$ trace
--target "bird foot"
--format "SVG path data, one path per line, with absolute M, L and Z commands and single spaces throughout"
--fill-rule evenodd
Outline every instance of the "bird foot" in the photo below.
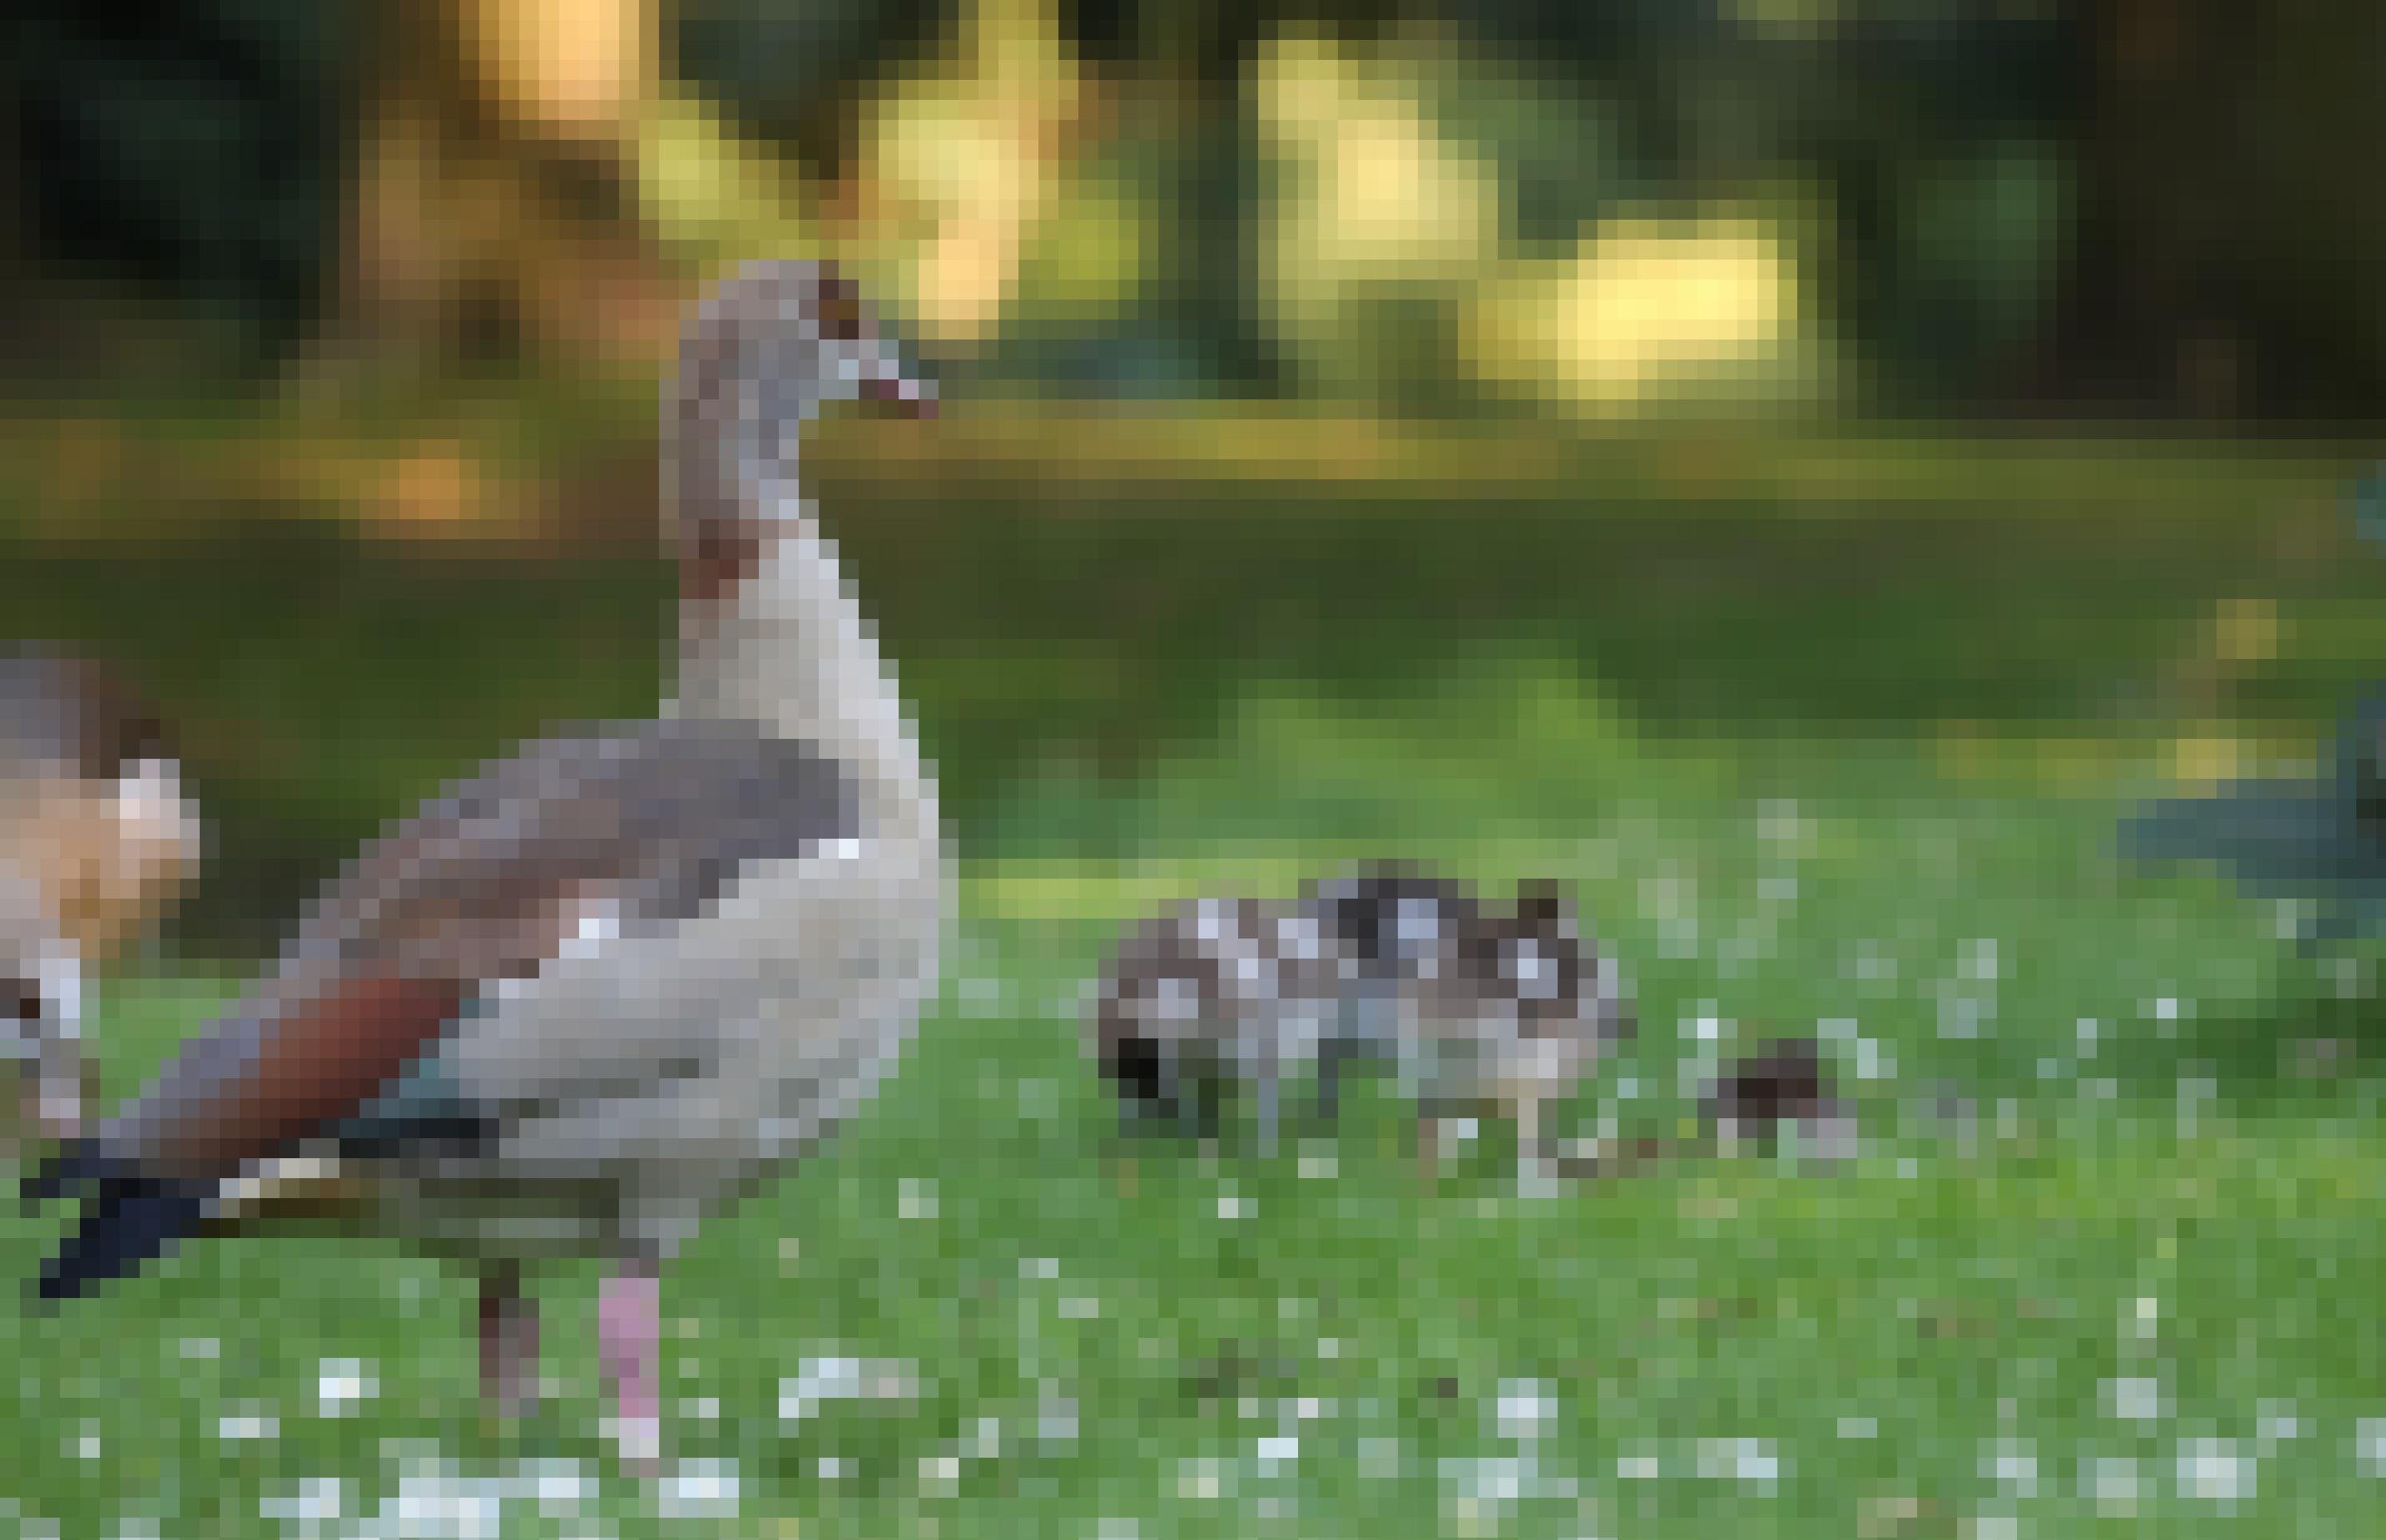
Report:
M 659 1416 L 607 1419 L 605 1428 L 606 1435 L 614 1443 L 623 1470 L 634 1478 L 644 1481 L 657 1478 L 661 1472 L 661 1434 Z

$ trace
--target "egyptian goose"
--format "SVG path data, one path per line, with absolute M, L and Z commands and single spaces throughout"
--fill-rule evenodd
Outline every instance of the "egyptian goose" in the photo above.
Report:
M 1092 986 L 1086 1051 L 1119 1092 L 1124 1127 L 1131 1133 L 1162 1125 L 1207 1136 L 1216 1133 L 1221 1092 L 1232 1083 L 1255 1093 L 1262 1150 L 1274 1151 L 1280 1123 L 1284 1080 L 1311 1067 L 1318 1070 L 1319 1121 L 1330 1121 L 1337 1109 L 1339 1068 L 1348 1058 L 1394 1051 L 1391 1003 L 1400 976 L 1418 966 L 1423 939 L 1448 933 L 1480 907 L 1463 885 L 1419 868 L 1376 861 L 1330 880 L 1310 883 L 1292 899 L 1214 895 L 1179 902 L 1133 926 L 1112 950 Z
M 1811 1146 L 1844 1145 L 1852 1129 L 1852 1111 L 1837 1092 L 1820 1045 L 1811 1037 L 1777 1037 L 1734 1063 L 1728 1072 L 1720 1076 L 1702 1101 L 1702 1109 L 1728 1146 L 1745 1142 L 1763 1146 L 1774 1145 L 1784 1128 L 1800 1130 Z
M 53 1139 L 79 1133 L 85 1094 L 82 1030 L 86 972 L 106 967 L 132 938 L 147 933 L 199 858 L 200 824 L 157 715 L 100 664 L 37 645 L 21 645 L 0 654 L 0 1000 L 14 1016 L 8 1051 L 25 1071 L 22 1125 Z
M 1208 1138 L 1217 1132 L 1221 1091 L 1229 1083 L 1250 1087 L 1257 1098 L 1262 1150 L 1275 1147 L 1286 1077 L 1318 1061 L 1335 1037 L 1358 979 L 1354 959 L 1336 945 L 1311 905 L 1243 896 L 1207 896 L 1174 905 L 1136 924 L 1120 940 L 1095 983 L 1087 1021 L 1087 1052 L 1119 1093 L 1123 1127 L 1129 1134 L 1162 1125 Z
M 458 782 L 365 849 L 320 898 L 266 978 L 174 1058 L 141 1096 L 53 1166 L 34 1196 L 73 1187 L 89 1195 L 80 1225 L 40 1275 L 39 1296 L 62 1300 L 135 1270 L 191 1233 L 236 1220 L 274 1184 L 315 1181 L 363 1223 L 479 1268 L 483 1389 L 506 1412 L 534 1394 L 537 1320 L 521 1270 L 549 1254 L 603 1256 L 599 1346 L 624 1460 L 649 1472 L 658 1458 L 658 1271 L 713 1207 L 822 1138 L 874 1093 L 935 986 L 950 893 L 935 792 L 895 681 L 797 484 L 798 430 L 826 403 L 865 397 L 923 412 L 929 401 L 842 278 L 820 264 L 778 262 L 742 270 L 693 314 L 664 412 L 665 501 L 672 507 L 682 583 L 676 694 L 655 719 L 541 741 Z
M 1392 1059 L 1424 1115 L 1423 1148 L 1434 1148 L 1442 1114 L 1486 1100 L 1515 1112 L 1525 1158 L 1537 1158 L 1541 1105 L 1569 1092 L 1632 1023 L 1613 970 L 1581 936 L 1570 905 L 1548 883 L 1522 886 L 1514 905 L 1487 904 L 1455 881 L 1412 866 L 1377 862 L 1309 886 L 1295 900 L 1203 897 L 1165 910 L 1130 930 L 1096 982 L 1088 1024 L 1089 1052 L 1120 1091 L 1123 1119 L 1130 1132 L 1163 1123 L 1214 1133 L 1220 1088 L 1233 1082 L 1255 1093 L 1262 1150 L 1275 1148 L 1286 1079 L 1314 1066 L 1320 1121 L 1335 1117 L 1343 1069 L 1355 1058 Z
M 1413 870 L 1377 867 L 1321 888 L 1347 942 L 1369 960 L 1363 974 L 1373 982 L 1351 1051 L 1391 1058 L 1403 1093 L 1416 1100 L 1420 1114 L 1418 1153 L 1428 1173 L 1439 1168 L 1446 1119 L 1481 1108 L 1496 1108 L 1516 1123 L 1519 1182 L 1533 1185 L 1555 1171 L 1545 1132 L 1544 1109 L 1572 1094 L 1637 1028 L 1617 965 L 1584 933 L 1571 901 L 1554 882 L 1520 883 L 1511 902 L 1489 902 L 1453 890 L 1446 881 Z M 1328 1060 L 1325 1099 L 1331 1104 L 1331 1080 L 1348 1053 Z

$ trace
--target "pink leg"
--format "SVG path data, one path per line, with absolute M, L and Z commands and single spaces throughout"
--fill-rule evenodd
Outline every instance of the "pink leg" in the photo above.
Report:
M 651 1264 L 633 1260 L 625 1263 L 604 1281 L 599 1304 L 600 1361 L 615 1397 L 615 1428 L 625 1463 L 643 1473 L 650 1473 L 659 1458 L 659 1421 L 658 1352 L 660 1332 L 659 1278 Z
M 510 1264 L 494 1264 L 482 1272 L 480 1283 L 479 1329 L 482 1382 L 484 1399 L 499 1416 L 509 1420 L 521 1416 L 536 1399 L 539 1359 L 539 1325 L 536 1303 L 522 1292 L 519 1271 Z

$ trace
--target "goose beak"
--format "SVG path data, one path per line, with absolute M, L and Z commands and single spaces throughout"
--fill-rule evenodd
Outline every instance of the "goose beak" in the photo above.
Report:
M 878 406 L 892 415 L 921 419 L 934 418 L 938 405 L 933 385 L 918 376 L 897 369 L 866 380 L 861 386 L 862 398 Z
M 936 407 L 936 394 L 932 381 L 905 357 L 904 351 L 888 339 L 881 338 L 861 352 L 856 394 L 889 415 L 917 418 L 934 417 Z

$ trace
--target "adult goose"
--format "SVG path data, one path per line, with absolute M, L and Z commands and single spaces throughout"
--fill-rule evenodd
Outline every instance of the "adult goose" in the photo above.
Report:
M 826 403 L 864 397 L 923 410 L 928 399 L 844 281 L 823 265 L 777 262 L 744 269 L 694 313 L 665 409 L 665 482 L 683 577 L 676 695 L 654 720 L 538 741 L 460 781 L 364 850 L 318 900 L 270 971 L 94 1135 L 52 1165 L 35 1196 L 69 1188 L 87 1194 L 81 1223 L 39 1276 L 40 1297 L 61 1300 L 134 1271 L 189 1233 L 236 1221 L 276 1185 L 325 1178 L 343 1213 L 479 1269 L 483 1389 L 508 1412 L 533 1395 L 537 1321 L 521 1270 L 544 1255 L 601 1254 L 611 1264 L 599 1302 L 600 1354 L 625 1459 L 644 1471 L 658 1458 L 658 1271 L 710 1211 L 779 1162 L 811 1146 L 870 1096 L 906 1042 L 936 980 L 949 890 L 934 789 L 890 671 L 797 483 L 798 430 Z
M 132 940 L 149 932 L 200 856 L 200 818 L 182 789 L 180 770 L 157 715 L 101 664 L 37 644 L 0 650 L 0 1003 L 11 1016 L 6 1055 L 19 1070 L 18 1127 L 55 1138 L 80 1133 L 84 1096 L 82 1020 L 87 973 L 106 967 Z

